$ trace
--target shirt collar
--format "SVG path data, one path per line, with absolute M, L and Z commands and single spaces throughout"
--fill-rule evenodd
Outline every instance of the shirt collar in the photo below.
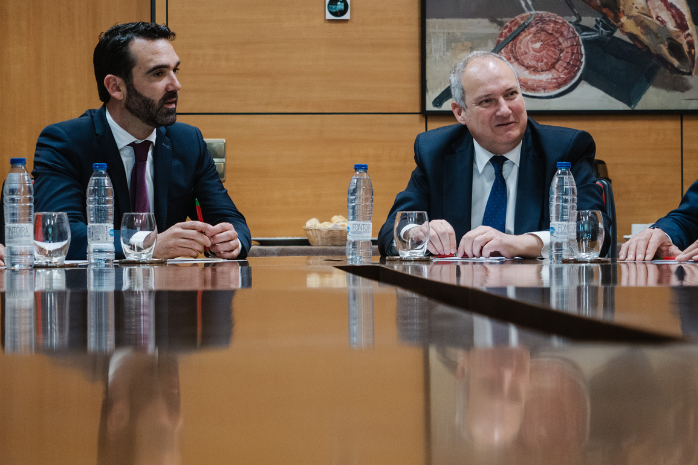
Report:
M 479 145 L 477 141 L 473 138 L 476 165 L 479 173 L 482 173 L 484 168 L 495 154 L 488 151 Z M 514 163 L 517 167 L 519 166 L 522 143 L 522 140 L 516 147 L 509 152 L 501 155 Z
M 115 122 L 106 108 L 106 118 L 114 137 L 119 151 L 133 142 L 142 142 L 142 140 L 138 140 Z M 154 129 L 152 133 L 145 139 L 151 141 L 153 146 L 154 146 L 156 138 L 156 129 Z

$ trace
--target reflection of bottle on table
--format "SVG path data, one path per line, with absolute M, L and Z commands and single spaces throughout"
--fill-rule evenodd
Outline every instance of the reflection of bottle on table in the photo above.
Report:
M 8 353 L 30 353 L 34 351 L 35 339 L 34 292 L 34 274 L 32 269 L 26 270 L 6 270 L 5 275 L 5 340 L 4 350 Z
M 374 345 L 374 304 L 373 281 L 347 272 L 348 303 L 349 323 L 349 340 L 351 347 L 360 348 Z
M 115 345 L 115 320 L 114 307 L 115 269 L 110 267 L 88 267 L 88 313 L 87 317 L 88 331 L 88 352 L 105 353 L 113 352 Z

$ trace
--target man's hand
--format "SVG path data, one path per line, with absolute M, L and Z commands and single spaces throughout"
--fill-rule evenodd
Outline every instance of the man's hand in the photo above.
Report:
M 478 258 L 483 257 L 487 258 L 495 256 L 502 256 L 508 258 L 513 258 L 517 256 L 533 258 L 539 257 L 544 244 L 540 238 L 532 234 L 514 235 L 506 234 L 488 226 L 481 226 L 463 235 L 458 248 L 458 257 Z
M 4 245 L 0 244 L 0 266 L 4 266 L 5 250 L 5 249 Z
M 698 240 L 692 244 L 682 252 L 675 257 L 679 261 L 698 260 Z
M 199 254 L 203 254 L 205 247 L 211 247 L 211 242 L 209 238 L 214 228 L 210 225 L 202 222 L 194 221 L 189 221 L 176 224 L 167 230 L 158 235 L 153 257 L 169 259 L 179 257 L 186 257 L 197 258 Z
M 217 257 L 227 259 L 235 259 L 241 253 L 241 245 L 238 238 L 238 234 L 230 223 L 219 223 L 218 225 L 214 226 L 208 234 L 211 244 L 210 249 Z
M 682 254 L 679 248 L 674 246 L 663 231 L 659 229 L 649 229 L 649 228 L 632 237 L 628 242 L 622 244 L 618 259 L 621 260 L 635 261 L 652 260 L 655 256 L 659 258 L 666 256 L 678 256 Z
M 456 252 L 456 238 L 454 229 L 446 220 L 433 220 L 429 222 L 430 228 L 430 235 L 428 249 L 432 254 L 439 255 L 448 255 Z

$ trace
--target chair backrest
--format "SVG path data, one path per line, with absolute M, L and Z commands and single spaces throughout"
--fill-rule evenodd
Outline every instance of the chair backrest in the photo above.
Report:
M 610 235 L 611 241 L 609 249 L 606 255 L 609 258 L 617 258 L 617 238 L 616 213 L 614 197 L 611 181 L 610 179 L 602 178 L 597 179 L 597 184 L 602 188 L 605 207 L 606 209 L 606 214 L 611 218 L 612 224 L 606 234 Z

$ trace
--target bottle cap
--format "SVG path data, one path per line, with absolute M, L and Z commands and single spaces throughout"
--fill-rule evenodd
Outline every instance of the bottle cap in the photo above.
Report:
M 557 162 L 557 168 L 560 169 L 570 169 L 571 167 L 571 163 L 569 162 Z
M 11 165 L 22 164 L 20 165 L 25 165 L 26 163 L 26 158 L 11 158 L 10 161 Z
M 106 170 L 107 168 L 107 164 L 105 163 L 94 163 L 93 166 L 93 170 Z
M 355 164 L 354 166 L 354 170 L 366 170 L 368 169 L 368 165 L 366 164 Z

